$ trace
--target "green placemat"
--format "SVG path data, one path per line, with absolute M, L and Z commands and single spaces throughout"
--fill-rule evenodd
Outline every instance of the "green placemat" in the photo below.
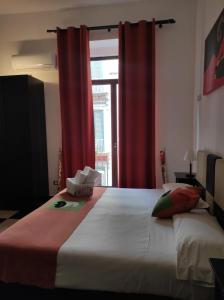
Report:
M 56 199 L 58 200 L 53 200 L 48 207 L 48 208 L 52 209 L 61 210 L 68 210 L 77 211 L 81 209 L 85 204 L 85 202 L 86 201 L 82 200 L 75 202 L 71 201 L 67 201 L 63 199 Z

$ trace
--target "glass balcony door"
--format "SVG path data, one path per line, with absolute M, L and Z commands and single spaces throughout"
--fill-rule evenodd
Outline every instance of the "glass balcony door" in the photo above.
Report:
M 95 147 L 96 163 L 95 168 L 102 173 L 102 185 L 109 186 L 117 186 L 117 102 L 118 70 L 118 59 L 105 57 L 91 59 L 91 73 L 92 81 L 94 117 L 95 137 Z
M 117 121 L 117 106 L 116 108 L 117 101 L 117 91 L 116 87 L 117 83 L 117 80 L 112 79 L 110 80 L 93 80 L 92 82 L 94 118 L 95 140 L 95 152 L 96 160 L 95 167 L 102 175 L 102 185 L 107 186 L 117 186 Z

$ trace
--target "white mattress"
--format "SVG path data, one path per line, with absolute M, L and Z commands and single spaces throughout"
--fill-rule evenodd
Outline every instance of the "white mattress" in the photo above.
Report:
M 58 255 L 56 278 L 56 286 L 65 288 L 86 289 L 131 293 L 148 293 L 158 295 L 164 295 L 184 299 L 193 299 L 193 292 L 190 282 L 176 280 L 176 256 L 175 241 L 172 220 L 158 220 L 151 217 L 151 212 L 156 201 L 164 191 L 163 190 L 127 189 L 108 188 L 101 198 L 78 227 L 60 249 Z M 202 299 L 207 299 L 204 295 Z

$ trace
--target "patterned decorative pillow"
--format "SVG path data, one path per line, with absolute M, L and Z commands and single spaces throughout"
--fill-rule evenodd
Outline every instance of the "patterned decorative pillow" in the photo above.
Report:
M 172 191 L 169 191 L 162 195 L 157 202 L 153 210 L 152 215 L 153 217 L 164 218 L 169 218 L 178 213 L 188 212 L 196 206 L 199 200 L 200 196 L 200 191 L 198 188 L 192 187 L 186 187 L 184 188 L 178 188 Z

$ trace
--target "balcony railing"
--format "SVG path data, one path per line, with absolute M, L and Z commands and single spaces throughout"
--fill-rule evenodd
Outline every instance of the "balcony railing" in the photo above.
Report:
M 101 153 L 105 152 L 104 139 L 95 139 L 95 152 L 97 153 Z

